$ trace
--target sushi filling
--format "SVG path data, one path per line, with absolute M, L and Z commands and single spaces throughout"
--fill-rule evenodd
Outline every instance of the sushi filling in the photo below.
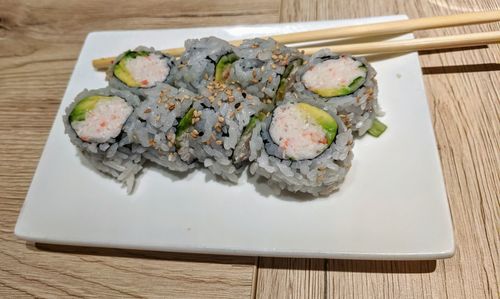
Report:
M 279 148 L 281 152 L 281 158 L 285 159 L 300 160 L 312 159 L 316 157 L 326 150 L 332 144 L 337 132 L 337 124 L 334 118 L 325 111 L 311 105 L 304 103 L 293 103 L 279 106 L 274 111 L 272 120 L 269 127 L 269 133 L 272 140 Z
M 143 51 L 138 52 L 132 51 L 128 51 L 114 68 L 114 75 L 125 84 L 130 87 L 137 87 L 146 88 L 154 86 L 158 83 L 165 81 L 170 72 L 170 69 L 167 58 L 161 55 L 154 53 L 150 53 Z
M 116 96 L 90 96 L 80 101 L 74 108 L 69 117 L 71 126 L 75 131 L 78 137 L 85 142 L 89 142 L 104 143 L 119 135 L 124 124 L 132 112 L 132 107 L 128 105 L 124 99 Z
M 335 59 L 330 59 L 313 66 L 313 67 L 304 73 L 302 80 L 307 89 L 323 97 L 331 97 L 347 95 L 355 91 L 364 84 L 367 74 L 367 68 L 360 62 L 348 56 L 342 55 Z

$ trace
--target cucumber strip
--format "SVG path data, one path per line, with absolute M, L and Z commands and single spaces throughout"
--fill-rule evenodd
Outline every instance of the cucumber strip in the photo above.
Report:
M 387 129 L 387 125 L 386 125 L 377 119 L 375 118 L 373 122 L 372 126 L 368 131 L 369 134 L 375 137 L 378 137 L 383 134 L 386 129 Z
M 215 73 L 215 80 L 219 82 L 222 82 L 226 80 L 228 76 L 227 75 L 229 69 L 233 62 L 237 61 L 239 58 L 236 54 L 232 53 L 231 53 L 221 57 L 217 63 Z
M 194 113 L 195 109 L 194 108 L 190 108 L 180 121 L 176 129 L 176 143 L 178 143 L 182 135 L 186 132 L 188 128 L 192 126 L 192 120 Z
M 252 134 L 253 130 L 256 126 L 258 122 L 264 120 L 266 116 L 266 113 L 260 112 L 252 116 L 252 117 L 247 125 L 244 130 L 235 148 L 233 155 L 233 161 L 235 164 L 239 164 L 243 162 L 248 159 L 249 155 L 249 144 Z
M 302 59 L 297 59 L 288 64 L 280 80 L 280 82 L 274 98 L 273 101 L 275 103 L 280 101 L 284 98 L 288 84 L 288 79 L 291 74 L 295 70 L 301 65 L 302 65 L 303 61 Z

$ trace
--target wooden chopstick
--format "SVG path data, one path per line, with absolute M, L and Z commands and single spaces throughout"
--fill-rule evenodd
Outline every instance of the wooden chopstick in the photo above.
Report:
M 461 14 L 446 16 L 438 16 L 414 19 L 393 21 L 371 24 L 367 24 L 332 28 L 270 36 L 272 38 L 283 44 L 290 44 L 303 42 L 327 40 L 350 37 L 361 37 L 376 36 L 411 32 L 416 30 L 420 30 L 454 26 L 500 21 L 500 9 L 495 11 L 479 12 Z M 114 61 L 114 57 L 107 57 L 93 60 L 93 67 L 99 70 L 107 68 Z M 179 56 L 184 52 L 185 48 L 174 48 L 161 51 L 167 54 L 174 56 Z M 242 40 L 231 41 L 232 45 L 237 45 L 241 44 Z
M 490 32 L 468 34 L 448 36 L 402 40 L 378 42 L 361 43 L 355 44 L 326 46 L 318 47 L 310 47 L 300 48 L 307 54 L 313 54 L 321 49 L 328 48 L 336 53 L 362 54 L 383 53 L 398 53 L 424 50 L 441 49 L 483 45 L 496 43 L 500 43 L 500 31 L 496 31 Z
M 410 32 L 420 30 L 455 26 L 500 21 L 500 10 L 495 11 L 477 12 L 460 14 L 445 16 L 438 16 L 376 23 L 316 30 L 307 32 L 299 32 L 273 36 L 272 38 L 284 44 L 297 43 L 303 42 L 334 39 L 352 37 L 361 37 L 378 36 Z

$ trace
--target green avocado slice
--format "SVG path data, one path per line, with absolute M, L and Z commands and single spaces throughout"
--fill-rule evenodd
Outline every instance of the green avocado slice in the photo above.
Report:
M 332 116 L 325 111 L 321 109 L 311 105 L 304 103 L 298 103 L 297 105 L 299 109 L 306 113 L 310 117 L 316 121 L 323 129 L 326 135 L 328 146 L 332 143 L 336 136 L 338 128 L 338 124 Z
M 232 64 L 233 63 L 239 59 L 239 58 L 236 54 L 232 53 L 231 53 L 221 57 L 217 63 L 215 73 L 215 80 L 218 82 L 222 82 L 226 80 L 229 76 L 229 71 Z
M 177 126 L 176 131 L 176 143 L 178 143 L 183 134 L 187 131 L 188 128 L 192 126 L 192 121 L 195 109 L 191 107 L 188 111 L 182 118 Z
M 113 72 L 115 76 L 129 87 L 140 87 L 141 83 L 137 82 L 130 73 L 126 66 L 127 62 L 136 58 L 140 56 L 144 57 L 149 55 L 151 53 L 144 51 L 127 51 L 121 59 L 118 64 L 115 65 Z
M 112 99 L 114 97 L 108 96 L 89 96 L 79 101 L 75 106 L 71 112 L 69 116 L 69 120 L 71 124 L 72 122 L 77 121 L 81 121 L 85 120 L 87 113 L 88 112 L 94 109 L 97 103 L 101 101 L 107 101 Z

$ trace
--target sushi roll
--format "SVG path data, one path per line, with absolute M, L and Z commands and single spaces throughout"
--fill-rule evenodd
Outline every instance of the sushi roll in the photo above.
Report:
M 174 71 L 174 62 L 173 58 L 151 48 L 140 46 L 133 50 L 127 51 L 118 56 L 107 72 L 107 78 L 110 87 L 126 90 L 143 97 L 145 91 L 154 87 L 159 83 L 168 82 L 173 78 L 172 74 Z
M 213 174 L 236 183 L 244 165 L 244 159 L 239 159 L 237 163 L 233 163 L 233 156 L 237 146 L 240 151 L 244 151 L 244 144 L 240 145 L 240 140 L 245 129 L 250 123 L 254 116 L 264 109 L 265 105 L 258 98 L 247 93 L 238 86 L 228 85 L 223 83 L 213 82 L 208 85 L 207 89 L 211 90 L 212 95 L 200 99 L 194 102 L 192 108 L 180 122 L 177 131 L 177 140 L 179 155 L 187 162 L 195 160 L 207 167 Z
M 347 55 L 340 55 L 333 53 L 327 49 L 323 49 L 311 56 L 296 74 L 295 82 L 293 86 L 293 91 L 297 93 L 301 98 L 309 98 L 330 105 L 337 110 L 339 115 L 349 128 L 360 136 L 365 134 L 372 126 L 377 115 L 381 114 L 377 99 L 377 83 L 375 79 L 376 72 L 368 63 L 364 58 L 357 58 Z
M 130 120 L 125 129 L 131 139 L 145 149 L 143 156 L 149 160 L 172 171 L 182 172 L 192 168 L 196 165 L 191 161 L 185 162 L 181 160 L 176 150 L 175 141 L 176 130 L 180 120 L 188 111 L 192 106 L 195 95 L 191 92 L 182 88 L 178 89 L 170 85 L 164 83 L 160 83 L 155 87 L 144 92 L 146 97 L 135 110 Z
M 284 101 L 274 109 L 267 119 L 257 126 L 250 141 L 253 162 L 250 168 L 250 173 L 266 178 L 269 184 L 283 190 L 308 193 L 315 195 L 327 195 L 340 187 L 351 165 L 353 140 L 351 130 L 346 127 L 334 109 L 329 106 L 296 98 L 292 94 L 287 94 Z
M 198 92 L 199 88 L 206 86 L 208 82 L 214 81 L 216 76 L 216 68 L 219 64 L 219 76 L 221 76 L 221 66 L 236 58 L 230 55 L 234 52 L 234 47 L 224 40 L 214 37 L 209 37 L 200 39 L 190 39 L 185 42 L 185 51 L 178 60 L 176 66 L 177 70 L 174 75 L 174 79 L 173 83 L 176 87 L 185 88 L 194 92 Z
M 142 168 L 143 159 L 136 145 L 132 144 L 131 140 L 124 130 L 134 109 L 139 103 L 139 98 L 129 92 L 110 88 L 92 90 L 85 90 L 78 94 L 73 103 L 66 109 L 66 113 L 63 118 L 65 126 L 65 132 L 70 137 L 70 141 L 75 145 L 95 168 L 110 175 L 127 185 L 127 190 L 131 192 L 135 180 L 135 176 Z
M 254 39 L 244 40 L 243 43 L 234 49 L 235 60 L 228 69 L 227 77 L 222 77 L 225 81 L 238 84 L 249 93 L 262 99 L 275 100 L 279 89 L 281 97 L 284 95 L 283 91 L 286 87 L 287 80 L 293 69 L 302 63 L 303 59 L 301 53 L 296 50 L 279 44 L 274 39 L 264 39 L 256 38 Z

